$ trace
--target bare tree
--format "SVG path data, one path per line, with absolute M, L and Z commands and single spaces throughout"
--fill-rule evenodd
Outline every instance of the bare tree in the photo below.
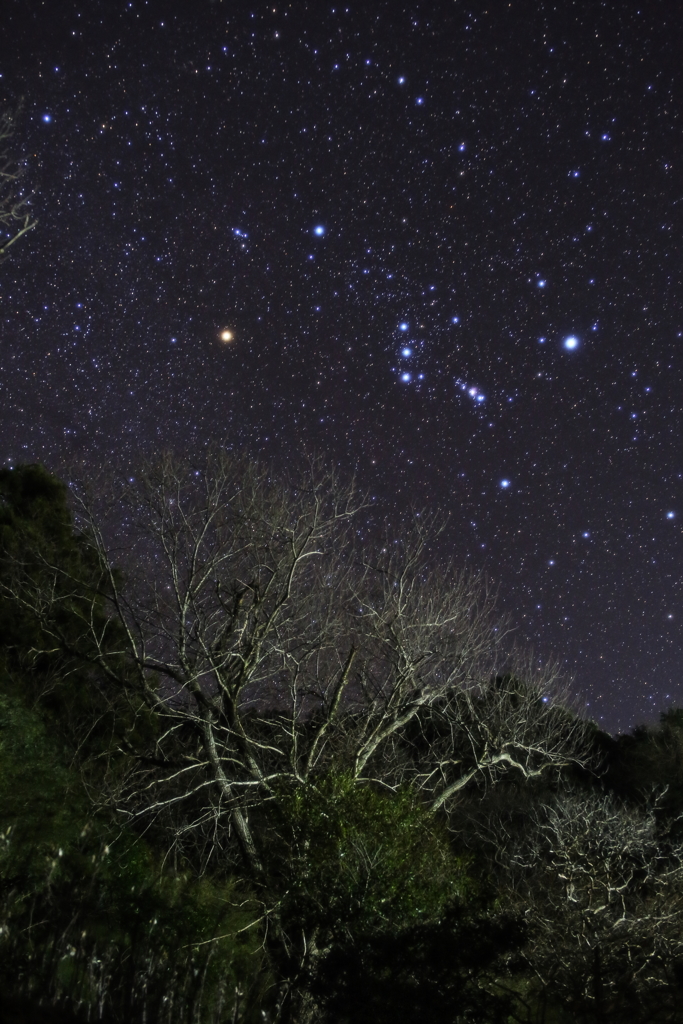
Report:
M 658 823 L 654 805 L 643 811 L 620 804 L 612 796 L 563 794 L 551 805 L 535 809 L 521 839 L 500 828 L 495 839 L 499 857 L 511 877 L 510 902 L 524 914 L 530 929 L 525 956 L 543 991 L 570 1011 L 572 1020 L 589 1021 L 677 1022 L 681 1020 L 681 971 L 683 967 L 683 845 L 670 841 Z
M 20 183 L 24 173 L 24 167 L 11 150 L 9 140 L 13 137 L 21 107 L 12 110 L 7 109 L 0 113 L 0 262 L 9 255 L 9 249 L 22 237 L 36 226 L 37 220 L 28 207 L 28 198 L 24 194 Z
M 115 797 L 122 814 L 140 822 L 164 815 L 175 823 L 175 841 L 200 843 L 204 864 L 230 857 L 234 839 L 243 871 L 262 896 L 269 954 L 281 981 L 276 1018 L 306 1014 L 294 997 L 332 941 L 329 928 L 281 917 L 284 898 L 292 888 L 280 861 L 281 889 L 271 889 L 272 861 L 292 791 L 314 788 L 334 774 L 354 787 L 399 793 L 409 787 L 432 812 L 443 811 L 477 776 L 491 783 L 510 770 L 529 777 L 585 758 L 583 724 L 559 708 L 555 680 L 547 675 L 497 673 L 502 631 L 493 614 L 492 601 L 479 580 L 463 573 L 431 569 L 428 545 L 435 524 L 417 516 L 409 536 L 372 552 L 358 540 L 358 522 L 364 500 L 317 463 L 287 486 L 256 465 L 219 454 L 199 468 L 179 466 L 167 457 L 114 497 L 106 515 L 82 492 L 75 491 L 77 522 L 98 554 L 102 575 L 87 604 L 73 604 L 83 631 L 78 641 L 63 631 L 54 607 L 82 585 L 59 566 L 45 565 L 39 578 L 17 571 L 9 585 L 14 598 L 33 610 L 51 644 L 89 660 L 111 684 L 145 706 L 157 725 L 153 748 L 136 756 L 135 767 L 124 779 L 118 776 Z M 362 854 L 368 885 L 372 884 L 374 857 Z M 123 542 L 117 550 L 111 539 L 115 531 Z M 104 625 L 98 609 L 109 609 Z

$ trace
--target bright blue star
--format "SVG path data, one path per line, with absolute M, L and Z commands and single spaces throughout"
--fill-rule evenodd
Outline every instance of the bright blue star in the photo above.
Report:
M 510 487 L 511 481 L 508 479 L 502 479 L 500 482 L 500 487 L 504 489 L 506 489 Z
M 401 355 L 405 358 L 409 358 L 412 354 L 412 349 L 408 347 L 406 347 L 401 350 Z
M 452 319 L 452 323 L 457 324 L 455 323 L 459 323 L 460 318 L 458 316 L 454 316 Z
M 424 102 L 424 98 L 422 97 L 417 97 L 415 102 L 416 102 L 417 105 L 422 105 Z
M 410 328 L 409 327 L 408 323 L 404 322 L 403 322 L 398 325 L 399 326 L 399 330 L 404 332 L 408 330 Z
M 410 381 L 411 379 L 411 374 L 407 372 L 405 372 L 401 374 L 401 380 L 406 383 Z
M 52 119 L 51 115 L 46 113 L 42 115 L 42 119 L 45 123 L 49 123 L 53 120 Z
M 564 339 L 563 346 L 568 350 L 575 350 L 579 345 L 579 339 L 575 336 L 571 335 Z
M 464 152 L 466 149 L 466 145 L 464 142 L 460 144 L 458 148 L 460 152 Z
M 675 518 L 675 512 L 671 511 L 667 512 L 666 517 L 667 519 L 671 520 Z
M 325 227 L 322 225 L 316 225 L 313 230 L 314 234 L 318 236 L 321 236 L 325 234 Z
M 406 80 L 405 77 L 402 76 L 398 78 L 398 84 L 402 85 L 403 84 L 404 84 Z
M 539 279 L 537 282 L 537 287 L 541 288 L 545 288 L 546 284 L 546 280 L 544 279 Z

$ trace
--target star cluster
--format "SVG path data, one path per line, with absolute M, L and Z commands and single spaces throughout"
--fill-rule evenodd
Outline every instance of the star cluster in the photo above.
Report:
M 95 465 L 170 446 L 182 451 L 220 441 L 282 463 L 303 449 L 323 451 L 398 520 L 412 506 L 443 510 L 450 518 L 443 551 L 492 578 L 521 642 L 558 657 L 572 674 L 589 714 L 609 729 L 624 729 L 683 699 L 681 615 L 683 468 L 681 429 L 683 314 L 681 303 L 681 73 L 674 29 L 646 5 L 544 4 L 388 3 L 355 6 L 200 3 L 188 8 L 151 2 L 65 1 L 34 19 L 30 4 L 8 0 L 5 22 L 15 44 L 3 68 L 0 87 L 8 104 L 25 97 L 23 133 L 39 227 L 0 270 L 1 460 L 39 460 L 56 469 L 75 457 Z

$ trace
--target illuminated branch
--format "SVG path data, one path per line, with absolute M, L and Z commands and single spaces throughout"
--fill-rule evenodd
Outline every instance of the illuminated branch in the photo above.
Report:
M 20 111 L 20 107 L 13 111 L 6 110 L 0 114 L 0 262 L 7 258 L 11 246 L 36 226 L 37 220 L 28 208 L 28 198 L 23 195 L 20 185 L 24 172 L 24 166 L 15 158 L 8 145 L 8 140 L 12 138 Z

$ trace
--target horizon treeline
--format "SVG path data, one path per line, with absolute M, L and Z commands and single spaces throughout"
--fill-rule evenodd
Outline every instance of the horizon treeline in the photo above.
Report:
M 0 469 L 0 1008 L 7 1020 L 201 1024 L 421 1021 L 433 1024 L 646 1024 L 683 1022 L 683 708 L 664 711 L 659 724 L 613 738 L 578 713 L 558 671 L 513 648 L 482 579 L 436 562 L 431 551 L 441 523 L 422 514 L 398 536 L 367 540 L 363 497 L 316 460 L 290 479 L 247 459 L 216 452 L 195 466 L 164 456 L 127 481 L 64 483 L 36 464 Z

